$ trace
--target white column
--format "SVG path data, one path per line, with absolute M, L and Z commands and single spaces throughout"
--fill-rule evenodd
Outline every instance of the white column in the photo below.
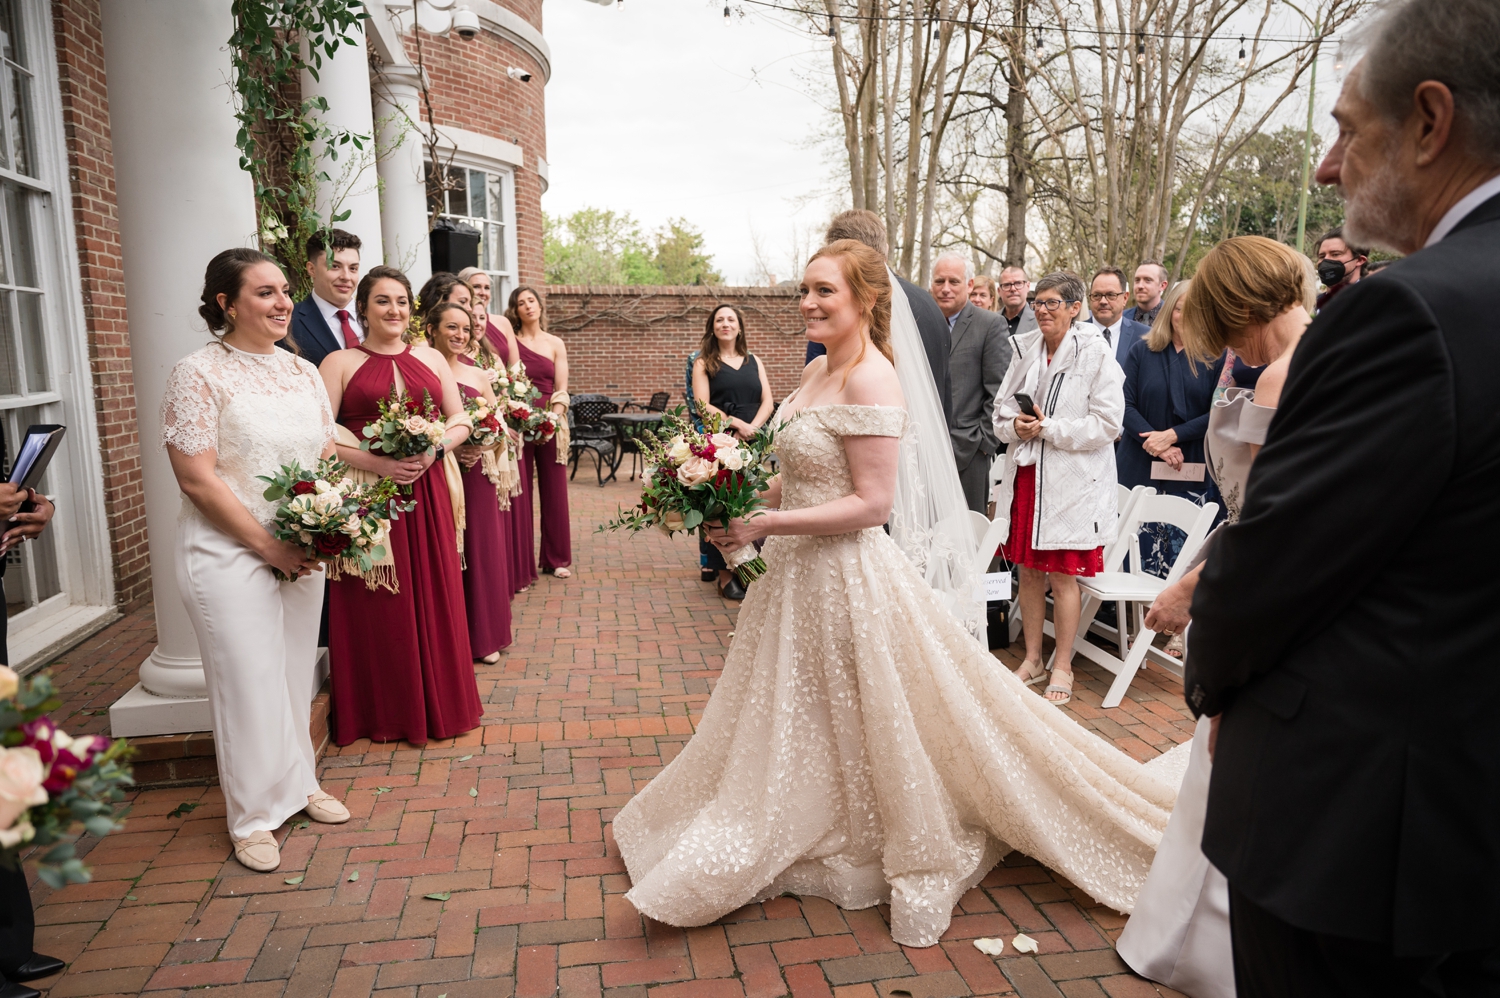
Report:
M 374 85 L 374 110 L 377 133 L 377 166 L 382 185 L 381 219 L 386 263 L 404 269 L 415 288 L 419 287 L 431 276 L 427 202 L 424 168 L 425 147 L 421 133 L 414 124 L 420 121 L 420 90 L 416 68 L 409 66 L 385 66 Z
M 252 245 L 257 230 L 251 179 L 239 167 L 229 80 L 233 77 L 227 43 L 232 33 L 231 0 L 207 0 L 166 4 L 149 0 L 112 0 L 102 5 L 104 44 L 129 328 L 145 492 L 158 646 L 141 666 L 141 683 L 110 709 L 115 736 L 209 730 L 210 726 L 199 647 L 175 580 L 174 550 L 181 497 L 160 440 L 159 406 L 171 367 L 210 339 L 197 312 L 204 268 L 213 255 L 229 247 Z
M 369 60 L 363 31 L 351 31 L 351 41 L 340 45 L 331 59 L 325 55 L 316 80 L 306 69 L 301 75 L 303 97 L 323 97 L 329 106 L 327 111 L 313 114 L 336 131 L 345 131 L 366 138 L 365 148 L 359 151 L 351 143 L 336 147 L 337 160 L 319 159 L 318 168 L 329 175 L 330 181 L 318 183 L 317 209 L 324 218 L 348 210 L 351 217 L 335 225 L 358 236 L 362 240 L 361 258 L 367 268 L 383 259 L 380 195 L 375 162 Z

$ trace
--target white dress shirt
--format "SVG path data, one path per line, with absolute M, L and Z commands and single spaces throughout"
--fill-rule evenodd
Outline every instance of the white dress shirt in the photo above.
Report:
M 1118 347 L 1118 342 L 1124 318 L 1123 314 L 1110 326 L 1105 326 L 1095 320 L 1093 324 L 1099 327 L 1103 331 L 1107 344 L 1112 348 Z
M 1477 187 L 1453 206 L 1442 218 L 1429 236 L 1423 248 L 1431 246 L 1443 239 L 1469 214 L 1483 203 L 1500 193 L 1500 173 Z
M 316 292 L 311 292 L 311 298 L 324 318 L 337 343 L 343 348 L 345 343 L 342 323 L 336 313 L 342 309 L 348 312 L 350 324 L 360 342 L 363 343 L 365 338 L 364 331 L 356 316 L 353 299 L 345 306 L 334 305 L 321 298 Z

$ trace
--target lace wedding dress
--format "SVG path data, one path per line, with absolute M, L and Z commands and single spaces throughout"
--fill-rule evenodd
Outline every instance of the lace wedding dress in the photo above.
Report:
M 256 831 L 272 831 L 307 804 L 307 796 L 319 791 L 308 725 L 325 576 L 319 571 L 294 582 L 278 582 L 261 557 L 218 529 L 185 496 L 178 528 L 176 563 L 179 587 L 196 632 L 204 668 L 219 772 L 231 835 L 241 839 Z M 272 523 L 275 506 L 262 497 L 267 484 L 256 479 L 293 462 L 311 471 L 335 438 L 329 397 L 314 366 L 283 350 L 257 355 L 215 343 L 188 355 L 173 368 L 161 405 L 162 441 L 187 457 L 215 451 L 215 473 L 262 526 Z
M 746 904 L 785 893 L 818 895 L 852 910 L 890 902 L 893 939 L 908 946 L 933 946 L 949 923 L 954 905 L 1009 849 L 1018 849 L 1056 870 L 1103 904 L 1128 913 L 1146 877 L 1175 798 L 1175 788 L 1023 686 L 959 621 L 892 539 L 877 527 L 839 535 L 771 537 L 763 550 L 769 571 L 749 589 L 722 675 L 695 734 L 678 757 L 620 811 L 612 826 L 633 884 L 627 898 L 649 917 L 679 926 L 705 925 Z M 901 436 L 908 418 L 901 408 L 831 405 L 807 409 L 786 423 L 778 438 L 784 509 L 811 507 L 853 493 L 843 438 L 856 435 Z

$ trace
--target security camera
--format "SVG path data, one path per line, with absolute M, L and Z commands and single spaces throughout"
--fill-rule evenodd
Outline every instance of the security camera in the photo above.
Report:
M 529 81 L 533 78 L 531 73 L 520 68 L 510 66 L 507 70 L 507 77 L 524 83 Z
M 466 7 L 460 6 L 454 11 L 452 25 L 454 30 L 463 40 L 473 40 L 481 31 L 478 15 Z

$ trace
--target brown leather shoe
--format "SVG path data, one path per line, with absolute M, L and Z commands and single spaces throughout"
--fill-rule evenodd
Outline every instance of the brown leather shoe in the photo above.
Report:
M 329 794 L 321 790 L 310 796 L 304 812 L 313 820 L 322 823 L 337 824 L 349 821 L 351 816 L 346 807 L 340 802 Z

